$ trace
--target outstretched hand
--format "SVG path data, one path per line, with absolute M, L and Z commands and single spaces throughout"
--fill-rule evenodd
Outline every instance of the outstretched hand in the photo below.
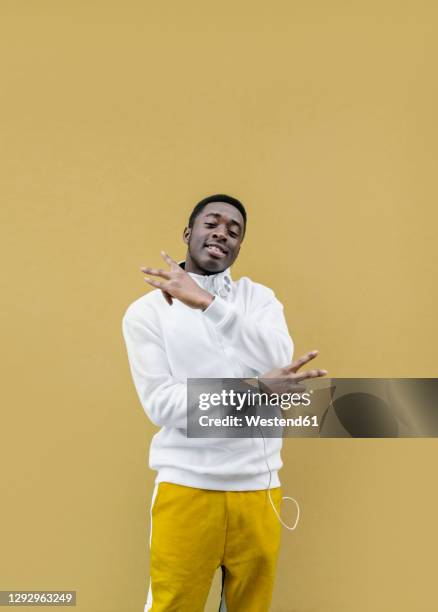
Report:
M 328 370 L 322 369 L 315 369 L 302 372 L 297 372 L 300 368 L 318 355 L 319 350 L 314 350 L 309 352 L 299 359 L 283 367 L 271 371 L 259 377 L 259 382 L 262 389 L 272 393 L 277 393 L 288 392 L 299 389 L 299 383 L 305 379 L 325 376 Z
M 161 250 L 161 255 L 170 268 L 167 270 L 159 268 L 143 267 L 139 268 L 145 274 L 158 277 L 164 280 L 157 280 L 145 277 L 145 281 L 152 286 L 161 290 L 167 302 L 171 305 L 173 304 L 173 299 L 177 299 L 191 308 L 204 310 L 210 305 L 214 298 L 214 296 L 199 286 L 182 267 L 166 253 Z

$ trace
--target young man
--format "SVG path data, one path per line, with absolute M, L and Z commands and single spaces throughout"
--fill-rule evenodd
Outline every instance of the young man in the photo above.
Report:
M 156 289 L 139 298 L 128 307 L 123 319 L 123 330 L 132 376 L 141 403 L 150 420 L 162 429 L 152 438 L 149 467 L 157 471 L 150 512 L 150 582 L 145 611 L 162 612 L 203 612 L 215 570 L 222 567 L 221 612 L 267 612 L 271 601 L 280 542 L 281 526 L 267 496 L 268 487 L 279 514 L 282 498 L 278 471 L 281 467 L 281 438 L 187 438 L 187 378 L 244 378 L 261 377 L 267 386 L 270 378 L 294 381 L 327 374 L 324 369 L 298 373 L 298 369 L 317 355 L 315 350 L 292 364 L 293 345 L 280 303 L 272 290 L 245 277 L 233 281 L 230 270 L 239 253 L 246 229 L 246 211 L 241 202 L 222 193 L 203 199 L 194 207 L 182 237 L 188 248 L 185 261 L 177 262 L 162 251 L 162 257 L 169 266 L 165 269 L 142 267 L 146 282 Z

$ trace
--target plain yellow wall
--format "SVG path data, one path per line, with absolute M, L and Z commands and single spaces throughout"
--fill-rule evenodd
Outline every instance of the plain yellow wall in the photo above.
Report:
M 162 247 L 176 258 L 184 258 L 182 230 L 193 205 L 210 193 L 225 192 L 243 200 L 249 212 L 248 233 L 232 276 L 246 275 L 271 287 L 284 304 L 297 355 L 319 347 L 318 365 L 338 377 L 433 377 L 437 375 L 436 269 L 438 92 L 436 83 L 438 10 L 435 2 L 366 1 L 254 2 L 46 1 L 0 0 L 2 293 L 2 472 L 0 589 L 77 589 L 79 612 L 141 612 L 148 584 L 149 505 L 155 473 L 147 468 L 150 439 L 156 430 L 143 413 L 130 377 L 120 322 L 127 305 L 148 290 L 138 266 L 159 264 Z M 284 447 L 283 490 L 301 503 L 302 519 L 295 533 L 285 529 L 272 612 L 427 612 L 436 608 L 435 575 L 437 538 L 436 439 L 374 440 L 287 439 Z M 285 506 L 285 519 L 293 520 L 292 509 Z M 218 609 L 212 596 L 208 610 Z

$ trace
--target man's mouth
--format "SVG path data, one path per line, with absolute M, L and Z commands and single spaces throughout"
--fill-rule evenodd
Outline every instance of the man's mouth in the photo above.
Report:
M 210 243 L 206 245 L 206 248 L 211 255 L 215 257 L 221 258 L 226 256 L 228 252 L 227 250 L 226 250 L 221 246 L 215 243 Z

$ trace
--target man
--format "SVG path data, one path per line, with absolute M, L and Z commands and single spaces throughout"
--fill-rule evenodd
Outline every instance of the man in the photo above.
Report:
M 292 364 L 293 342 L 288 332 L 282 306 L 272 290 L 245 277 L 233 282 L 230 270 L 239 253 L 246 229 L 246 211 L 241 202 L 223 193 L 205 198 L 195 206 L 183 235 L 187 250 L 185 261 L 177 262 L 162 251 L 162 256 L 169 268 L 141 268 L 146 280 L 155 290 L 139 298 L 128 307 L 123 319 L 123 329 L 133 380 L 144 410 L 152 422 L 162 428 L 152 439 L 149 466 L 157 471 L 150 512 L 150 582 L 145 611 L 162 612 L 201 612 L 204 608 L 214 573 L 221 566 L 223 574 L 221 612 L 267 612 L 271 601 L 280 541 L 281 526 L 267 498 L 268 487 L 279 513 L 282 499 L 278 471 L 281 467 L 281 438 L 225 438 L 219 439 L 187 438 L 187 378 L 262 378 L 265 385 L 272 379 L 282 379 L 295 383 L 303 379 L 326 375 L 325 369 L 299 373 L 298 369 L 317 355 L 315 350 Z

